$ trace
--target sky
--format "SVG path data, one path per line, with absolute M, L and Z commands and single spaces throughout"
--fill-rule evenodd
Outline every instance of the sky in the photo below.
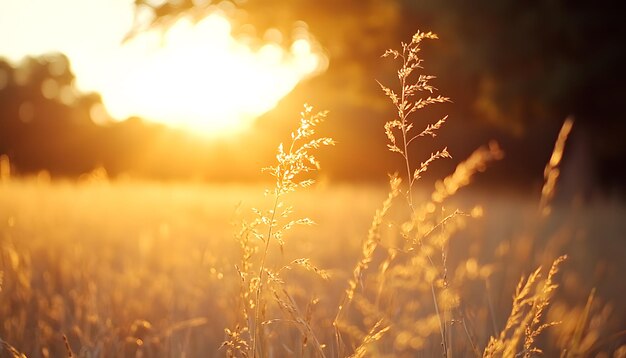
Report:
M 95 91 L 101 94 L 104 105 L 112 118 L 119 120 L 135 116 L 211 135 L 229 133 L 246 127 L 257 117 L 270 110 L 303 79 L 324 70 L 327 60 L 322 52 L 313 48 L 305 26 L 290 39 L 274 30 L 267 30 L 258 46 L 253 46 L 242 39 L 234 37 L 225 6 L 209 8 L 200 20 L 193 20 L 189 17 L 179 17 L 165 29 L 144 31 L 127 41 L 123 41 L 133 27 L 135 15 L 135 9 L 133 0 L 0 0 L 0 44 L 0 57 L 5 57 L 16 66 L 24 56 L 35 56 L 59 51 L 69 57 L 78 89 L 85 92 Z
M 112 53 L 120 47 L 121 41 L 132 27 L 134 15 L 133 0 L 0 0 L 0 33 L 5 35 L 0 36 L 0 55 L 16 63 L 26 56 L 34 56 L 52 52 L 62 52 L 71 59 L 73 70 L 81 76 L 77 78 L 77 85 L 84 90 L 92 90 L 98 83 L 98 70 L 103 70 Z

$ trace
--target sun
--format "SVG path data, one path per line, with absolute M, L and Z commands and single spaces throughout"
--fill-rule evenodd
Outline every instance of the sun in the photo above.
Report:
M 165 30 L 155 29 L 142 32 L 123 45 L 115 56 L 111 57 L 109 64 L 113 70 L 103 75 L 98 89 L 108 113 L 114 118 L 121 119 L 135 116 L 179 128 L 184 128 L 205 136 L 222 136 L 246 129 L 258 117 L 271 109 L 303 79 L 325 69 L 326 58 L 320 50 L 315 50 L 305 31 L 298 32 L 301 36 L 297 37 L 286 47 L 276 40 L 254 45 L 233 35 L 232 26 L 225 14 L 214 10 L 199 21 L 193 21 L 188 17 L 181 17 Z M 275 30 L 271 30 L 274 38 L 282 36 Z

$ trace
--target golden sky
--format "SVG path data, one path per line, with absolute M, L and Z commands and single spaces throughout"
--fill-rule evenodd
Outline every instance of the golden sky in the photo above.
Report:
M 123 41 L 133 27 L 136 14 L 133 0 L 0 0 L 0 33 L 12 35 L 0 37 L 0 55 L 15 63 L 25 56 L 35 56 L 51 52 L 61 52 L 69 56 L 79 90 L 99 92 L 108 112 L 116 120 L 136 116 L 209 135 L 219 135 L 241 130 L 257 117 L 271 109 L 304 78 L 323 71 L 327 65 L 327 57 L 314 46 L 305 24 L 295 28 L 293 34 L 284 34 L 271 29 L 255 38 L 234 37 L 228 13 L 238 10 L 228 2 L 205 8 L 201 16 L 180 16 L 164 26 L 143 31 L 128 41 Z

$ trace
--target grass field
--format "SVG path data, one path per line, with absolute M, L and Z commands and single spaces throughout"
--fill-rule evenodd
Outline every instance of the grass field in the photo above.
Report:
M 138 349 L 145 356 L 223 356 L 225 351 L 217 349 L 225 339 L 224 330 L 237 319 L 239 249 L 234 236 L 238 229 L 237 222 L 251 213 L 242 208 L 267 205 L 261 186 L 181 184 L 94 181 L 78 183 L 20 179 L 6 182 L 0 186 L 0 237 L 2 284 L 0 295 L 0 338 L 30 357 L 67 355 L 62 336 L 66 335 L 73 350 L 80 356 L 134 356 Z M 598 202 L 578 207 L 566 206 L 558 208 L 547 222 L 537 222 L 536 200 L 468 193 L 453 204 L 468 213 L 478 203 L 485 214 L 480 218 L 463 218 L 463 229 L 451 237 L 448 257 L 449 275 L 468 276 L 460 287 L 464 313 L 471 324 L 472 338 L 482 348 L 495 330 L 502 327 L 510 311 L 511 298 L 519 277 L 540 264 L 547 265 L 556 256 L 568 252 L 569 260 L 564 264 L 556 301 L 546 315 L 557 317 L 564 311 L 563 324 L 548 329 L 542 345 L 551 353 L 566 343 L 569 326 L 577 319 L 593 286 L 597 288 L 592 307 L 591 327 L 586 332 L 590 351 L 613 351 L 624 337 L 605 341 L 601 339 L 621 330 L 626 319 L 623 298 L 626 288 L 620 277 L 626 269 L 623 258 L 626 209 L 620 203 Z M 316 226 L 293 230 L 281 256 L 278 250 L 270 253 L 270 266 L 275 268 L 302 256 L 331 273 L 326 281 L 304 270 L 292 270 L 285 277 L 289 291 L 304 306 L 312 296 L 319 299 L 313 314 L 313 329 L 328 326 L 323 320 L 332 317 L 356 262 L 374 212 L 386 196 L 386 188 L 373 186 L 319 186 L 295 194 L 290 200 L 300 214 L 316 220 Z M 441 339 L 426 326 L 419 332 L 425 341 L 404 341 L 398 330 L 381 346 L 394 345 L 393 355 L 411 356 L 419 351 L 436 352 Z M 283 357 L 301 346 L 301 338 L 282 323 L 273 323 L 281 336 L 274 355 Z M 451 326 L 454 352 L 464 356 L 468 348 L 463 328 Z M 398 307 L 421 302 L 432 310 L 432 298 L 403 296 L 404 302 L 394 302 Z M 391 237 L 398 228 L 392 213 L 382 229 L 382 235 Z M 321 341 L 332 343 L 332 332 L 317 331 Z M 369 320 L 359 316 L 354 328 L 364 330 Z M 355 302 L 366 307 L 365 294 Z M 376 265 L 372 265 L 371 275 L 376 275 Z

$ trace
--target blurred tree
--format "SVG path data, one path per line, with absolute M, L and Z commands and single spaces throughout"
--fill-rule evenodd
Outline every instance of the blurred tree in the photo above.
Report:
M 14 68 L 7 62 L 0 59 L 0 77 L 3 78 L 0 88 L 0 154 L 7 154 L 20 173 L 27 173 L 48 170 L 54 175 L 77 176 L 103 165 L 112 174 L 129 168 L 125 159 L 132 156 L 143 143 L 142 138 L 150 137 L 148 128 L 143 128 L 143 133 L 128 130 L 133 125 L 128 123 L 97 126 L 92 119 L 93 109 L 102 106 L 100 95 L 92 93 L 82 94 L 74 86 L 74 78 L 67 56 L 60 54 L 50 54 L 35 58 L 27 58 Z
M 98 97 L 80 97 L 73 85 L 74 77 L 70 70 L 69 61 L 63 54 L 51 54 L 37 58 L 26 58 L 14 70 L 7 62 L 0 60 L 0 70 L 7 79 L 4 88 L 0 89 L 0 152 L 9 154 L 13 162 L 23 170 L 51 169 L 63 172 L 74 172 L 88 169 L 91 164 L 89 140 L 87 136 L 77 135 L 77 131 L 86 133 L 93 129 L 93 123 L 89 121 L 89 106 L 99 101 Z M 84 102 L 82 106 L 75 106 L 80 99 Z
M 74 77 L 67 56 L 60 54 L 50 54 L 34 58 L 26 58 L 15 66 L 0 58 L 0 154 L 7 154 L 20 175 L 46 170 L 55 176 L 68 176 L 75 177 L 101 167 L 111 176 L 126 173 L 137 176 L 166 179 L 175 178 L 202 178 L 218 180 L 251 179 L 257 175 L 256 166 L 248 162 L 227 171 L 213 169 L 220 160 L 235 163 L 242 160 L 239 148 L 243 146 L 242 142 L 228 143 L 207 143 L 197 138 L 190 138 L 188 134 L 144 121 L 138 118 L 130 118 L 124 121 L 96 124 L 93 119 L 94 114 L 101 115 L 102 104 L 100 96 L 94 93 L 80 93 L 74 86 Z M 255 138 L 239 138 L 243 142 L 255 143 Z
M 624 88 L 616 86 L 623 73 L 620 66 L 626 58 L 626 51 L 622 45 L 625 32 L 620 23 L 620 15 L 611 8 L 588 2 L 556 1 L 531 1 L 527 2 L 478 0 L 470 4 L 462 1 L 446 3 L 434 1 L 406 2 L 407 14 L 439 32 L 457 48 L 458 58 L 441 59 L 446 69 L 452 68 L 451 61 L 465 60 L 456 70 L 468 73 L 465 78 L 474 77 L 478 86 L 477 107 L 493 122 L 526 121 L 556 115 L 561 117 L 569 113 L 579 116 L 595 114 L 599 117 L 604 113 L 615 111 L 601 104 L 605 99 L 624 97 Z M 487 102 L 492 102 L 498 113 L 490 113 Z M 519 123 L 512 126 L 519 128 Z
M 626 32 L 621 23 L 621 14 L 604 2 L 567 1 L 563 0 L 539 1 L 499 1 L 479 0 L 470 2 L 458 1 L 445 2 L 427 0 L 418 2 L 404 1 L 404 14 L 439 33 L 449 44 L 449 50 L 436 53 L 436 72 L 441 74 L 441 87 L 453 89 L 450 95 L 461 108 L 471 109 L 475 118 L 486 121 L 515 135 L 530 143 L 547 131 L 553 137 L 558 126 L 566 116 L 573 115 L 576 120 L 573 142 L 580 141 L 588 145 L 601 178 L 613 185 L 621 185 L 626 179 L 623 158 L 626 153 L 626 143 L 620 139 L 626 131 L 626 122 L 616 104 L 626 96 L 623 65 L 626 61 L 626 48 L 623 44 Z

